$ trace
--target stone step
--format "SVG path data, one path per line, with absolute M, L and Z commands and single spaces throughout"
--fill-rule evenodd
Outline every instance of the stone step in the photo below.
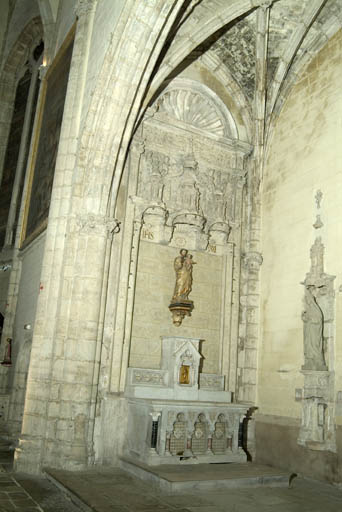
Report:
M 241 463 L 207 464 L 188 465 L 188 464 L 149 466 L 139 462 L 133 461 L 127 458 L 121 458 L 120 467 L 126 471 L 143 480 L 152 483 L 162 490 L 168 493 L 178 493 L 193 491 L 210 491 L 222 489 L 229 489 L 243 487 L 258 487 L 262 486 L 283 487 L 288 487 L 291 477 L 291 473 L 263 465 L 257 464 L 251 462 Z

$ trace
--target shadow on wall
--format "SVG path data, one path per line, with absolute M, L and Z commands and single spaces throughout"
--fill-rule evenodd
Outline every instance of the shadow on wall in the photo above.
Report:
M 302 447 L 297 442 L 300 426 L 280 424 L 259 421 L 256 421 L 256 463 L 267 464 L 277 468 L 289 470 L 308 477 L 323 481 L 327 481 L 333 483 L 341 483 L 342 477 L 342 464 L 337 452 L 314 450 Z M 337 427 L 336 433 L 337 449 L 342 445 L 342 427 Z

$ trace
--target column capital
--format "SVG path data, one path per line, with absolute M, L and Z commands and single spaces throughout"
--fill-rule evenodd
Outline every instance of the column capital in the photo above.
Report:
M 78 0 L 78 1 L 75 7 L 75 13 L 77 18 L 80 18 L 81 16 L 85 16 L 95 9 L 97 1 L 98 0 Z
M 262 254 L 256 251 L 248 251 L 243 257 L 243 261 L 246 268 L 250 271 L 258 271 L 263 262 L 263 259 Z
M 259 7 L 265 11 L 271 7 L 272 7 L 272 6 L 274 2 L 274 0 L 266 0 L 262 2 L 261 2 L 259 6 Z

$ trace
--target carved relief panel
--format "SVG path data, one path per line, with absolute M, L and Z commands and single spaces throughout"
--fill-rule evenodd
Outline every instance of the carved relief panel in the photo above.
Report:
M 144 199 L 147 204 L 162 203 L 169 212 L 174 215 L 180 212 L 196 213 L 204 217 L 208 228 L 213 224 L 220 221 L 234 222 L 236 216 L 235 207 L 236 192 L 238 183 L 242 178 L 240 174 L 236 175 L 232 171 L 217 169 L 198 162 L 193 154 L 172 156 L 156 151 L 148 150 L 142 159 L 139 171 L 138 186 L 138 196 Z

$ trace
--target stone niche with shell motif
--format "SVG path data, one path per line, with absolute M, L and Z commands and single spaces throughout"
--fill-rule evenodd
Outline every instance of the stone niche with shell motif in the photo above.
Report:
M 239 290 L 241 247 L 241 230 L 243 206 L 243 193 L 246 177 L 245 161 L 251 150 L 251 145 L 239 139 L 234 121 L 226 106 L 206 87 L 193 81 L 175 79 L 164 91 L 153 107 L 148 110 L 135 138 L 130 157 L 130 169 L 129 198 L 126 219 L 132 218 L 134 225 L 134 249 L 126 255 L 134 270 L 130 290 L 133 314 L 125 322 L 131 326 L 130 336 L 129 365 L 158 369 L 161 359 L 161 336 L 186 335 L 205 340 L 203 370 L 207 373 L 220 372 L 225 379 L 225 387 L 235 391 L 239 306 L 239 298 L 233 296 Z M 191 299 L 194 303 L 194 310 L 178 328 L 174 325 L 168 308 L 174 285 L 173 262 L 182 247 L 190 251 L 197 263 L 194 271 Z

